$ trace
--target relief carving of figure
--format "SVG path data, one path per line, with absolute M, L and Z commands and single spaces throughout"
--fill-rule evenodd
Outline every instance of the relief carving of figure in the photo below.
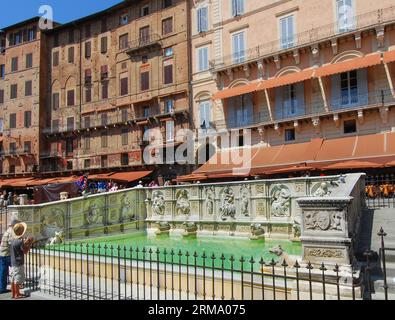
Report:
M 99 204 L 92 202 L 88 207 L 88 211 L 86 214 L 86 221 L 87 225 L 100 224 L 104 224 L 104 215 L 98 205 Z
M 160 191 L 156 191 L 153 193 L 152 206 L 152 210 L 154 214 L 159 215 L 164 215 L 165 207 L 165 203 L 163 193 Z
M 287 187 L 283 186 L 277 186 L 273 188 L 272 193 L 272 214 L 277 217 L 282 217 L 289 216 L 290 198 L 290 192 Z
M 228 187 L 223 190 L 223 191 L 221 207 L 220 206 L 221 219 L 225 221 L 228 217 L 235 218 L 236 211 L 235 202 L 235 198 L 233 190 L 229 187 Z
M 215 197 L 214 192 L 214 188 L 212 187 L 208 187 L 205 189 L 206 197 L 206 206 L 207 214 L 212 215 L 213 215 L 214 211 L 214 201 Z
M 344 230 L 342 228 L 341 221 L 342 223 L 342 215 L 338 213 L 333 213 L 331 217 L 331 224 L 330 229 L 332 230 L 336 230 L 340 231 Z
M 49 238 L 54 237 L 57 232 L 61 232 L 63 230 L 64 226 L 64 211 L 58 208 L 53 208 L 50 213 L 44 214 L 41 219 L 41 233 L 43 237 Z
M 320 230 L 324 231 L 329 230 L 335 230 L 342 231 L 341 220 L 342 222 L 342 215 L 338 213 L 332 213 L 332 214 L 325 212 L 308 212 L 305 216 L 305 228 L 308 230 Z
M 121 196 L 120 201 L 121 201 L 120 214 L 120 221 L 123 221 L 127 219 L 131 219 L 129 220 L 131 221 L 135 220 L 135 215 L 132 210 L 131 202 L 127 194 L 125 193 Z
M 250 215 L 249 210 L 249 195 L 250 195 L 248 187 L 243 187 L 241 191 L 241 197 L 240 201 L 241 207 L 241 214 L 242 214 L 246 217 L 248 217 Z
M 191 210 L 190 201 L 189 203 L 188 195 L 188 191 L 184 189 L 185 190 L 178 190 L 176 194 L 177 201 L 176 204 L 176 211 L 178 215 L 189 215 Z
M 343 176 L 342 175 L 339 179 L 339 181 L 334 181 L 324 182 L 320 183 L 318 187 L 314 193 L 313 192 L 313 196 L 317 197 L 321 197 L 330 196 L 332 192 L 332 189 L 335 188 L 339 187 L 339 184 L 344 182 L 345 183 Z

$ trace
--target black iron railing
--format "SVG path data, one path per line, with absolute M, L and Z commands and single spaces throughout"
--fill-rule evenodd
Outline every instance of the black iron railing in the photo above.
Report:
M 366 203 L 367 207 L 371 209 L 388 208 L 395 208 L 395 174 L 383 174 L 379 175 L 371 175 L 366 177 L 365 183 Z

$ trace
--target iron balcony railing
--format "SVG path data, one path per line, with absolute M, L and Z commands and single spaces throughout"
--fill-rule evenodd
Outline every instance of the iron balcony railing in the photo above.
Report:
M 125 49 L 128 54 L 131 54 L 142 49 L 150 47 L 161 47 L 161 36 L 155 33 L 151 33 L 151 34 L 141 36 L 137 39 L 129 42 L 126 48 Z
M 255 47 L 229 55 L 226 55 L 218 59 L 210 61 L 211 69 L 220 70 L 258 60 L 266 56 L 279 54 L 284 51 L 288 51 L 294 48 L 300 47 L 318 42 L 334 37 L 344 35 L 348 33 L 356 32 L 364 29 L 379 26 L 383 26 L 395 22 L 395 6 L 385 8 L 376 10 L 353 17 L 343 22 L 338 21 L 319 27 L 315 28 L 296 34 L 292 38 L 284 39 L 279 39 L 261 44 Z
M 356 111 L 383 106 L 388 106 L 395 103 L 395 98 L 391 91 L 392 90 L 380 90 L 362 94 L 350 96 L 342 96 L 329 102 L 329 112 L 325 111 L 324 104 L 320 103 L 305 104 L 301 107 L 296 106 L 293 108 L 283 106 L 280 110 L 276 109 L 275 103 L 273 103 L 273 121 L 271 120 L 269 111 L 261 112 L 249 115 L 244 117 L 230 118 L 226 117 L 226 124 L 228 128 L 239 128 L 258 125 L 267 125 L 287 121 L 296 120 L 300 118 L 324 116 L 324 115 L 333 114 L 349 111 Z

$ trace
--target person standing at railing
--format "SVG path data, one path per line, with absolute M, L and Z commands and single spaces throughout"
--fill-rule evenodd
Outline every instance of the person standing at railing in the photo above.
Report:
M 12 298 L 17 299 L 26 297 L 20 293 L 20 289 L 25 281 L 25 268 L 24 264 L 25 260 L 24 256 L 29 252 L 33 243 L 33 238 L 29 238 L 25 239 L 23 237 L 27 229 L 27 225 L 23 222 L 15 224 L 12 230 L 13 232 L 13 238 L 11 241 L 10 249 L 11 255 L 11 280 Z
M 13 233 L 12 230 L 15 225 L 20 222 L 18 220 L 14 220 L 9 224 L 8 228 L 3 235 L 0 246 L 0 293 L 7 293 L 7 281 L 9 274 L 9 269 L 11 266 L 11 260 L 10 245 L 12 238 Z

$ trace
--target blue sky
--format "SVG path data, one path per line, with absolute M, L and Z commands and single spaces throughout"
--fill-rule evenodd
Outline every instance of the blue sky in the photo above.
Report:
M 122 1 L 123 0 L 1 0 L 2 4 L 1 3 L 2 10 L 0 10 L 0 28 L 8 26 L 30 18 L 35 16 L 39 16 L 39 7 L 43 5 L 49 5 L 53 8 L 54 18 L 55 21 L 62 23 L 68 22 L 96 12 L 107 8 Z

